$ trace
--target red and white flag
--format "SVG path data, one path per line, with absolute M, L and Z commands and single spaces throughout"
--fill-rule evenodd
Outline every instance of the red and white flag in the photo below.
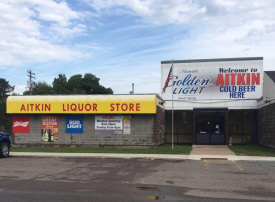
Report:
M 172 74 L 173 63 L 170 69 L 169 73 L 164 86 L 163 89 L 162 93 L 165 93 L 166 89 L 168 86 L 170 80 L 172 80 L 173 74 L 172 76 L 173 72 Z

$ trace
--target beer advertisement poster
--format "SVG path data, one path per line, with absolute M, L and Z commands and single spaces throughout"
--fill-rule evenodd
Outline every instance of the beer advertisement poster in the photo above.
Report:
M 29 127 L 30 119 L 29 121 L 29 116 L 27 115 L 13 115 L 13 132 L 16 133 L 28 133 L 30 132 Z
M 41 138 L 42 142 L 54 142 L 58 141 L 58 116 L 42 116 L 41 119 Z
M 126 135 L 130 135 L 131 133 L 131 116 L 111 116 L 105 115 L 103 116 L 95 116 L 95 134 L 111 134 Z
M 83 134 L 83 116 L 67 116 L 66 119 L 66 133 L 73 134 Z
M 200 100 L 223 99 L 259 99 L 263 94 L 263 63 L 262 58 L 258 60 L 235 61 L 203 62 L 162 64 L 162 79 L 161 83 L 162 87 L 162 98 L 165 100 L 172 100 L 189 101 Z

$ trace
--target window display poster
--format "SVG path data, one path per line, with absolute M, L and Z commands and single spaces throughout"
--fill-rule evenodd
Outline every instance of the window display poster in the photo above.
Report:
M 30 121 L 29 120 L 29 116 L 27 115 L 13 115 L 13 132 L 16 133 L 29 133 L 29 125 Z
M 41 119 L 41 138 L 42 142 L 57 142 L 58 140 L 58 116 L 54 116 L 48 115 L 50 116 L 42 116 Z
M 83 116 L 67 116 L 66 119 L 66 133 L 68 133 L 73 134 L 71 133 L 83 134 Z
M 95 134 L 117 134 L 130 135 L 131 133 L 131 116 L 109 116 L 106 115 L 102 116 L 95 116 Z

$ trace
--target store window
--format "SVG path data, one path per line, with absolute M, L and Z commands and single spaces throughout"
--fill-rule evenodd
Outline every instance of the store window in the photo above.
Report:
M 230 110 L 228 113 L 228 135 L 232 137 L 232 143 L 235 144 L 247 144 L 256 143 L 257 129 L 257 111 L 255 110 Z
M 192 143 L 193 141 L 193 113 L 194 112 L 190 111 L 176 110 L 178 111 L 174 111 L 174 143 Z M 165 139 L 167 143 L 171 143 L 172 141 L 172 111 L 166 111 L 166 135 Z

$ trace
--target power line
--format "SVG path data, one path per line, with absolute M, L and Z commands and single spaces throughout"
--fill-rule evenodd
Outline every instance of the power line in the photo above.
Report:
M 34 77 L 35 73 L 34 73 L 30 70 L 27 71 L 28 75 L 27 75 L 29 78 L 29 94 L 32 95 L 32 79 L 37 79 Z

